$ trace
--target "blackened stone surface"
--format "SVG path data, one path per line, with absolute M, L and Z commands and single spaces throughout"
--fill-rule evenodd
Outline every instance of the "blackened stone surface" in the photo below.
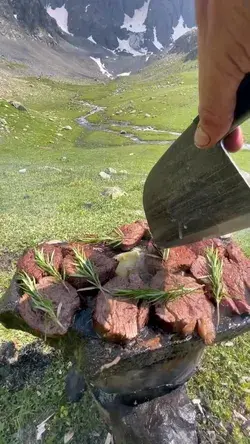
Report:
M 74 362 L 74 353 L 78 350 L 82 350 L 78 367 L 84 373 L 87 383 L 97 391 L 96 397 L 100 401 L 98 392 L 103 394 L 103 407 L 111 398 L 124 404 L 131 405 L 135 402 L 141 403 L 165 394 L 170 390 L 174 389 L 185 383 L 196 371 L 203 353 L 205 346 L 201 339 L 195 335 L 183 339 L 175 334 L 167 334 L 158 329 L 146 328 L 142 330 L 140 334 L 134 341 L 130 341 L 125 347 L 119 344 L 113 344 L 103 340 L 94 333 L 91 322 L 92 316 L 91 310 L 82 311 L 83 317 L 79 312 L 71 331 L 60 341 L 54 339 L 54 345 L 63 349 L 65 354 Z M 20 295 L 15 276 L 9 288 L 1 299 L 0 304 L 0 321 L 6 327 L 32 332 L 18 314 L 17 308 Z M 216 342 L 227 341 L 250 330 L 250 315 L 228 317 L 223 315 L 217 333 Z
M 130 404 L 134 399 L 138 402 L 165 394 L 167 390 L 174 389 L 188 381 L 197 369 L 205 347 L 201 339 L 195 335 L 182 339 L 176 335 L 169 335 L 146 327 L 135 340 L 128 343 L 126 347 L 119 344 L 112 344 L 98 338 L 92 329 L 91 318 L 91 310 L 87 310 L 87 312 L 83 311 L 84 316 L 78 315 L 73 329 L 77 334 L 72 331 L 64 338 L 65 349 L 70 357 L 78 347 L 82 352 L 83 360 L 79 364 L 79 368 L 84 372 L 86 381 L 97 389 L 114 398 L 118 398 L 121 402 Z M 14 276 L 9 288 L 0 302 L 0 321 L 8 328 L 13 328 L 31 331 L 17 313 L 17 307 L 20 296 L 18 287 Z M 222 317 L 215 342 L 220 342 L 224 340 L 229 340 L 250 330 L 250 316 Z M 55 341 L 57 346 L 63 347 L 61 342 Z
M 0 344 L 0 365 L 8 365 L 15 357 L 17 353 L 16 348 L 14 342 L 10 341 L 7 341 Z
M 81 399 L 83 395 L 86 390 L 86 385 L 85 380 L 83 374 L 76 370 L 76 369 L 72 368 L 68 373 L 66 378 L 65 389 L 66 395 L 68 399 L 68 401 L 73 402 L 79 402 Z
M 0 362 L 0 386 L 6 386 L 10 390 L 17 391 L 15 390 L 20 390 L 24 387 L 27 382 L 39 382 L 45 371 L 51 362 L 56 352 L 52 352 L 48 354 L 44 353 L 42 346 L 42 342 L 38 341 L 30 344 L 24 347 L 19 353 L 18 359 L 12 363 L 6 363 Z
M 198 439 L 196 431 L 196 414 L 193 406 L 186 393 L 185 387 L 182 387 L 164 396 L 134 407 L 128 407 L 120 405 L 114 407 L 110 414 L 113 432 L 115 440 L 115 444 L 174 444 L 198 444 Z

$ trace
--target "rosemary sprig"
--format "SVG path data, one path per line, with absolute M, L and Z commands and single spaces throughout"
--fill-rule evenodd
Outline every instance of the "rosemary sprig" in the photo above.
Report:
M 170 252 L 170 248 L 166 248 L 162 250 L 162 255 L 163 261 L 167 261 L 169 257 Z
M 197 288 L 187 288 L 183 286 L 167 291 L 163 291 L 150 289 L 141 289 L 137 290 L 121 289 L 122 290 L 117 289 L 112 295 L 116 297 L 131 298 L 137 301 L 140 301 L 152 304 L 161 303 L 166 302 L 167 303 L 194 292 L 197 291 Z
M 53 258 L 54 260 L 54 250 L 50 255 L 46 253 L 46 258 L 45 256 L 43 248 L 39 249 L 35 249 L 35 261 L 38 266 L 47 274 L 54 277 L 58 282 L 62 282 L 64 280 L 63 276 L 61 276 L 60 272 L 55 268 Z
M 220 305 L 223 298 L 227 296 L 224 290 L 223 281 L 223 261 L 219 257 L 218 250 L 213 247 L 207 249 L 206 254 L 207 261 L 209 268 L 209 274 L 208 278 L 211 285 L 212 290 L 214 298 L 216 303 L 217 313 L 217 329 L 220 322 Z
M 91 261 L 86 256 L 83 251 L 82 253 L 78 250 L 77 249 L 73 249 L 75 256 L 75 261 L 76 259 L 75 265 L 77 269 L 77 272 L 72 276 L 77 277 L 82 277 L 86 279 L 92 286 L 84 289 L 82 290 L 88 290 L 97 288 L 97 289 L 101 290 L 102 287 L 100 282 L 99 277 Z
M 124 235 L 122 231 L 118 228 L 117 228 L 113 230 L 113 232 L 109 235 L 106 236 L 86 237 L 80 240 L 86 244 L 89 243 L 104 243 L 114 248 L 116 248 L 120 246 L 124 238 Z
M 154 246 L 156 250 L 157 254 L 146 254 L 149 256 L 154 257 L 158 259 L 162 259 L 162 261 L 166 262 L 168 260 L 170 252 L 170 248 L 161 248 L 155 245 Z
M 26 272 L 19 273 L 18 278 L 21 282 L 20 286 L 24 292 L 30 296 L 33 308 L 36 310 L 42 311 L 49 319 L 64 329 L 63 325 L 60 322 L 56 313 L 55 313 L 52 301 L 42 296 L 37 289 L 35 279 L 30 277 Z

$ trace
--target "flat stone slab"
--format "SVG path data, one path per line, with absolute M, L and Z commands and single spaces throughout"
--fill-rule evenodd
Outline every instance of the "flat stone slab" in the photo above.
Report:
M 108 342 L 100 338 L 93 329 L 91 309 L 80 311 L 75 317 L 73 325 L 67 334 L 59 340 L 55 339 L 51 340 L 54 346 L 62 348 L 67 355 L 72 357 L 77 349 L 81 350 L 81 358 L 78 364 L 86 379 L 93 389 L 97 398 L 104 404 L 110 400 L 116 399 L 128 405 L 164 395 L 172 389 L 180 386 L 190 379 L 196 371 L 205 348 L 203 341 L 197 335 L 189 336 L 184 339 L 175 334 L 167 334 L 159 330 L 154 331 L 146 327 L 135 340 L 129 342 L 126 346 Z M 18 329 L 33 333 L 17 313 L 17 306 L 20 296 L 16 280 L 14 277 L 10 286 L 0 303 L 0 321 L 5 327 Z M 241 315 L 243 316 L 222 317 L 217 333 L 216 342 L 227 341 L 250 330 L 250 315 Z

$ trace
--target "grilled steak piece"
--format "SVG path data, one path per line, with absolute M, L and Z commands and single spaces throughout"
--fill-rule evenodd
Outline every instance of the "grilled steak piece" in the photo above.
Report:
M 38 266 L 35 259 L 35 253 L 34 249 L 30 249 L 21 256 L 17 264 L 17 270 L 20 272 L 26 272 L 31 278 L 34 277 L 37 282 L 38 282 L 44 277 L 48 274 Z M 51 260 L 53 254 L 53 259 L 52 261 L 53 265 L 58 272 L 61 267 L 63 258 L 61 249 L 58 245 L 48 244 L 45 243 L 37 247 L 38 250 L 42 250 L 46 259 Z
M 123 234 L 123 238 L 120 247 L 123 251 L 127 251 L 130 250 L 139 244 L 143 237 L 148 236 L 148 226 L 146 222 L 141 220 L 142 221 L 137 221 L 133 223 L 124 225 L 119 228 L 119 229 Z
M 90 260 L 93 266 L 94 270 L 98 276 L 101 284 L 105 284 L 108 280 L 114 278 L 115 272 L 117 266 L 117 262 L 114 257 L 110 254 L 110 249 L 104 245 L 86 244 L 87 245 L 81 244 L 80 249 L 78 247 L 78 250 L 83 257 Z M 80 275 L 81 273 L 78 267 L 74 251 L 73 249 L 71 253 L 66 255 L 63 260 L 63 267 L 66 277 L 67 281 L 71 283 L 71 285 L 78 289 L 88 287 L 92 285 L 86 277 Z
M 192 264 L 196 258 L 196 254 L 193 251 L 189 246 L 181 246 L 179 247 L 172 248 L 169 250 L 169 254 L 164 266 L 168 273 L 175 273 L 181 271 L 186 271 L 190 270 Z
M 227 246 L 226 250 L 226 254 L 227 254 L 230 261 L 230 262 L 237 263 L 241 269 L 244 275 L 244 281 L 246 286 L 250 291 L 250 259 L 247 257 L 245 255 L 238 245 L 232 242 Z
M 215 310 L 213 304 L 208 300 L 203 291 L 203 287 L 195 281 L 193 277 L 178 275 L 168 275 L 165 271 L 160 271 L 152 280 L 151 287 L 154 289 L 160 289 L 169 292 L 177 291 L 182 289 L 182 296 L 176 298 L 171 301 L 157 304 L 155 308 L 156 319 L 162 328 L 166 330 L 180 333 L 184 335 L 189 335 L 193 333 L 196 328 L 199 334 L 207 345 L 211 345 L 214 341 L 216 335 L 213 320 L 213 315 Z
M 135 338 L 146 324 L 148 320 L 149 312 L 148 306 L 144 305 L 138 306 L 137 301 L 131 301 L 127 298 L 116 297 L 112 296 L 118 289 L 140 289 L 144 288 L 144 284 L 138 275 L 134 274 L 126 278 L 115 277 L 104 286 L 104 290 L 98 293 L 94 314 L 94 325 L 96 330 L 103 335 L 103 337 L 111 341 L 118 342 L 124 342 Z
M 18 310 L 21 316 L 32 329 L 49 337 L 60 336 L 66 334 L 73 320 L 73 318 L 76 312 L 80 307 L 80 300 L 75 289 L 70 285 L 56 282 L 54 278 L 50 277 L 46 277 L 39 281 L 36 288 L 41 297 L 52 302 L 53 306 L 53 310 L 59 321 L 53 320 L 41 310 L 34 307 L 31 296 L 25 293 L 20 299 L 18 307 Z
M 189 245 L 189 248 L 197 255 L 195 256 L 201 255 L 205 256 L 206 252 L 207 249 L 213 247 L 217 249 L 220 257 L 223 257 L 225 253 L 225 246 L 222 240 L 221 240 L 217 238 L 212 238 L 214 239 L 206 239 Z
M 237 246 L 231 248 L 238 252 L 238 261 L 234 262 L 226 257 L 222 258 L 223 262 L 223 271 L 222 275 L 224 296 L 220 304 L 225 314 L 230 315 L 233 313 L 239 314 L 250 313 L 250 307 L 247 301 L 247 296 L 249 292 L 249 287 L 247 286 L 249 273 L 246 263 L 248 260 Z M 197 260 L 192 264 L 191 271 L 192 275 L 200 282 L 205 284 L 207 294 L 212 298 L 214 298 L 211 284 L 209 277 L 211 271 L 209 268 L 206 258 L 202 256 L 198 256 Z

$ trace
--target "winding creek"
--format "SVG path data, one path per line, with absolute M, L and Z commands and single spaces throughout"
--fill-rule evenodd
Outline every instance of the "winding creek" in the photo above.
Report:
M 175 132 L 168 130 L 159 130 L 153 127 L 149 126 L 144 126 L 132 125 L 126 121 L 117 121 L 111 120 L 106 124 L 98 124 L 87 121 L 90 116 L 104 111 L 106 107 L 100 107 L 100 106 L 91 104 L 87 102 L 82 102 L 83 105 L 90 108 L 89 113 L 76 119 L 77 123 L 81 126 L 90 131 L 100 131 L 117 135 L 122 135 L 126 138 L 130 139 L 132 143 L 151 145 L 168 145 L 173 143 L 175 139 L 167 140 L 143 140 L 133 134 L 132 131 L 149 132 L 151 133 L 154 132 L 157 134 L 166 134 L 176 136 L 176 140 L 181 134 L 180 132 Z M 120 127 L 121 131 L 125 131 L 122 134 L 115 130 L 110 129 L 111 126 L 116 127 Z M 250 151 L 250 144 L 246 143 L 243 147 L 244 150 Z M 124 130 L 125 127 L 127 131 L 131 131 L 131 133 Z
M 170 144 L 174 142 L 174 140 L 143 140 L 133 134 L 126 131 L 123 135 L 117 131 L 110 129 L 110 127 L 120 127 L 122 132 L 125 127 L 129 131 L 153 132 L 163 134 L 167 134 L 172 135 L 178 137 L 181 133 L 164 130 L 159 130 L 150 126 L 140 126 L 132 125 L 126 121 L 119 121 L 121 122 L 111 120 L 106 124 L 100 124 L 92 123 L 88 121 L 88 117 L 97 113 L 102 112 L 106 108 L 94 105 L 84 101 L 83 105 L 92 108 L 89 113 L 85 115 L 80 117 L 76 120 L 79 125 L 90 131 L 101 131 L 117 135 L 122 135 L 127 138 L 128 138 L 134 143 L 152 145 L 166 145 Z

